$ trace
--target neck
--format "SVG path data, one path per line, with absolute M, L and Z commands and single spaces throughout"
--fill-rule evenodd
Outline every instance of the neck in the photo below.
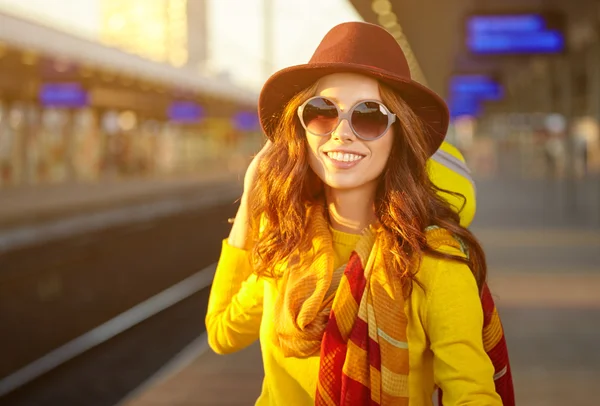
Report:
M 326 201 L 331 225 L 335 230 L 345 232 L 359 234 L 376 219 L 374 205 L 375 190 L 370 184 L 367 191 L 367 187 L 355 189 L 338 189 L 326 188 L 325 193 Z

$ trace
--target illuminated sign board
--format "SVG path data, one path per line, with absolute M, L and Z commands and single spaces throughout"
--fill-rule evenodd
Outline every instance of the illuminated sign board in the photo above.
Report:
M 175 101 L 170 104 L 168 111 L 169 120 L 179 123 L 198 123 L 203 119 L 204 115 L 204 110 L 201 106 L 194 102 L 188 101 Z
M 251 131 L 259 129 L 259 122 L 257 114 L 254 112 L 243 111 L 236 114 L 233 119 L 234 124 L 237 129 L 243 131 Z
M 483 102 L 490 101 L 500 101 L 504 96 L 504 89 L 497 79 L 487 75 L 477 74 L 468 74 L 464 75 L 455 75 L 450 79 L 449 90 L 449 97 L 448 104 L 452 118 L 465 115 L 472 116 L 477 116 L 481 114 Z
M 480 115 L 482 110 L 481 101 L 472 97 L 455 97 L 450 97 L 448 102 L 448 106 L 450 111 L 450 116 L 454 118 L 462 116 L 471 116 L 476 117 Z
M 483 55 L 555 54 L 564 52 L 566 44 L 565 35 L 565 22 L 562 15 L 554 13 L 528 13 L 526 14 L 476 14 L 468 16 L 466 20 L 466 44 L 469 51 L 474 54 Z
M 504 94 L 502 85 L 488 75 L 459 75 L 451 78 L 450 83 L 450 94 L 469 95 L 478 98 L 488 100 L 501 100 Z
M 50 107 L 74 108 L 88 106 L 88 92 L 78 83 L 48 83 L 41 86 L 39 93 L 40 102 L 45 106 Z

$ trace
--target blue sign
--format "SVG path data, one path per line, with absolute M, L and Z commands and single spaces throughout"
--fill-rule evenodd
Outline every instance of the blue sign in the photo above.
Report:
M 450 94 L 448 103 L 451 115 L 454 118 L 465 115 L 470 116 L 477 116 L 481 114 L 482 110 L 482 103 L 488 101 L 497 101 L 502 99 L 504 95 L 504 91 L 502 85 L 496 80 L 488 75 L 474 74 L 466 75 L 457 75 L 452 77 L 450 81 L 449 96 Z
M 471 116 L 476 117 L 480 115 L 482 110 L 480 100 L 472 97 L 451 97 L 447 104 L 449 108 L 451 117 L 454 118 L 462 116 Z
M 204 110 L 201 106 L 194 102 L 188 101 L 173 101 L 169 107 L 168 114 L 169 120 L 180 123 L 197 123 L 201 121 L 204 116 Z
M 504 94 L 502 85 L 487 75 L 460 75 L 458 76 L 454 76 L 450 81 L 450 94 L 457 95 L 467 95 L 478 98 L 488 100 L 492 100 L 496 101 L 502 99 Z
M 521 15 L 477 15 L 469 17 L 467 24 L 469 33 L 473 34 L 506 33 L 510 33 L 539 32 L 543 30 L 545 26 L 544 18 L 540 15 L 534 14 L 525 14 Z
M 43 84 L 40 89 L 39 96 L 40 101 L 44 106 L 51 107 L 76 108 L 88 105 L 88 93 L 83 89 L 79 83 L 53 83 L 49 84 Z
M 539 54 L 553 54 L 565 52 L 566 44 L 562 20 L 547 14 L 533 14 L 476 15 L 470 16 L 467 20 L 466 45 L 473 54 L 492 55 Z
M 257 114 L 254 112 L 243 111 L 236 114 L 233 119 L 234 124 L 237 129 L 243 131 L 251 131 L 259 129 L 259 122 Z
M 564 37 L 561 33 L 552 31 L 543 32 L 523 34 L 519 33 L 494 33 L 470 37 L 468 40 L 469 49 L 473 52 L 479 54 L 550 54 L 563 52 L 565 48 L 565 42 Z

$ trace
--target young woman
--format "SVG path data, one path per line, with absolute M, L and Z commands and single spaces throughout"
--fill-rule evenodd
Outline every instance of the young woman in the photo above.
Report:
M 260 338 L 265 372 L 262 393 L 256 405 L 430 405 L 437 388 L 444 405 L 512 405 L 512 384 L 501 324 L 485 283 L 486 268 L 483 250 L 466 227 L 474 212 L 472 184 L 447 174 L 444 169 L 456 174 L 465 168 L 457 152 L 446 146 L 440 150 L 448 124 L 448 111 L 443 101 L 433 92 L 411 80 L 405 56 L 393 37 L 380 27 L 365 23 L 345 23 L 333 28 L 322 41 L 308 64 L 288 68 L 274 74 L 266 83 L 259 98 L 259 115 L 269 141 L 247 169 L 241 203 L 228 240 L 224 241 L 206 317 L 209 345 L 221 355 L 239 350 Z M 441 191 L 432 180 L 450 190 Z

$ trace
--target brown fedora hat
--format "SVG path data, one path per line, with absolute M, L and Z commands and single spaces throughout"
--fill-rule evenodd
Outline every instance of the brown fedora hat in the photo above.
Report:
M 273 139 L 273 128 L 276 124 L 284 107 L 292 97 L 321 78 L 332 73 L 349 72 L 364 74 L 374 78 L 395 90 L 398 94 L 424 122 L 432 155 L 439 147 L 445 136 L 449 121 L 449 110 L 442 98 L 429 89 L 411 79 L 409 67 L 403 51 L 392 35 L 380 26 L 363 22 L 348 22 L 335 26 L 325 35 L 308 64 L 292 66 L 276 72 L 266 81 L 260 94 L 258 106 L 260 122 L 263 130 L 269 139 Z

